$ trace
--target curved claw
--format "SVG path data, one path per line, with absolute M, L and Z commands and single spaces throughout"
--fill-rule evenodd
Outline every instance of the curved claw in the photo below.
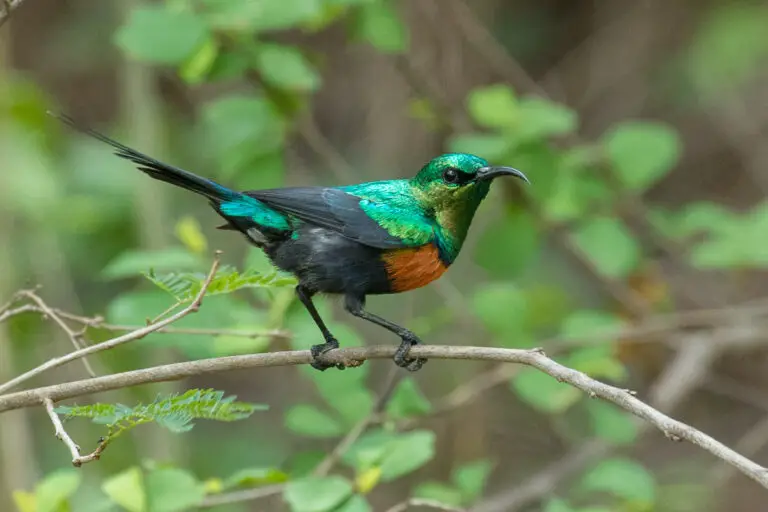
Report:
M 343 370 L 347 367 L 341 363 L 325 363 L 322 359 L 323 354 L 335 349 L 339 348 L 339 342 L 334 338 L 328 338 L 325 343 L 311 346 L 310 351 L 313 359 L 310 364 L 315 370 L 324 371 L 330 368 L 335 367 L 340 370 Z
M 420 339 L 411 333 L 402 337 L 402 341 L 393 358 L 396 365 L 412 372 L 419 371 L 428 360 L 424 358 L 409 358 L 408 355 L 412 346 L 420 343 Z

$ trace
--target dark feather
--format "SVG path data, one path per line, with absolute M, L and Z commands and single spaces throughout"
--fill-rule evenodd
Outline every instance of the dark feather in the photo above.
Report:
M 386 249 L 406 247 L 402 240 L 391 235 L 364 211 L 360 206 L 360 198 L 338 189 L 322 187 L 291 187 L 287 188 L 249 191 L 244 193 L 255 198 L 272 208 L 281 212 L 292 215 L 305 222 L 337 232 L 350 239 L 371 247 Z

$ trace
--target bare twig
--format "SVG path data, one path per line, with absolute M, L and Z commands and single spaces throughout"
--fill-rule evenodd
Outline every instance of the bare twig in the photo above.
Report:
M 465 512 L 466 509 L 452 506 L 444 504 L 438 501 L 419 498 L 412 498 L 410 499 L 395 505 L 387 510 L 386 512 L 406 512 L 412 507 L 430 508 L 430 509 L 448 512 Z
M 70 340 L 76 350 L 82 349 L 87 345 L 84 341 L 82 332 L 78 333 L 72 330 L 53 309 L 48 306 L 37 293 L 31 290 L 25 290 L 20 292 L 22 297 L 26 297 L 36 304 L 42 312 L 44 316 L 54 321 L 63 330 Z M 82 361 L 87 373 L 94 378 L 96 374 L 89 362 L 87 358 L 83 357 Z
M 54 409 L 54 402 L 48 398 L 44 398 L 43 403 L 48 414 L 54 426 L 56 438 L 62 441 L 68 448 L 72 456 L 72 464 L 78 468 L 83 464 L 99 459 L 101 454 L 106 446 L 106 441 L 101 441 L 95 450 L 91 453 L 84 456 L 80 456 L 80 447 L 73 441 L 64 428 L 61 420 Z
M 198 311 L 204 296 L 219 267 L 221 251 L 217 251 L 210 270 L 197 295 L 187 307 L 173 315 L 161 321 L 112 339 L 74 351 L 66 355 L 51 359 L 45 363 L 5 383 L 0 386 L 0 393 L 3 393 L 36 376 L 50 369 L 58 367 L 91 354 L 110 349 L 128 342 L 140 339 L 147 335 L 171 324 L 190 314 Z
M 447 359 L 501 362 L 522 364 L 536 368 L 562 382 L 566 382 L 593 397 L 598 397 L 611 402 L 651 424 L 673 440 L 687 440 L 733 466 L 768 489 L 768 470 L 695 428 L 671 418 L 636 398 L 632 392 L 602 383 L 589 377 L 583 373 L 564 366 L 547 357 L 540 349 L 526 350 L 498 348 L 426 345 L 412 347 L 412 356 L 430 359 Z M 148 383 L 176 380 L 189 376 L 252 368 L 306 364 L 313 360 L 309 350 L 302 350 L 215 358 L 165 365 L 51 386 L 0 396 L 0 412 L 37 405 L 43 399 L 59 400 Z M 373 359 L 392 358 L 397 348 L 392 345 L 336 349 L 323 356 L 325 363 L 348 364 Z
M 12 12 L 16 9 L 22 4 L 24 0 L 0 0 L 0 27 L 9 19 Z

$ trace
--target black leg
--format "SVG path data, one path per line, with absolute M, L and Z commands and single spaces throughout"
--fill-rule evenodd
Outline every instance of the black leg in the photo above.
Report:
M 299 299 L 311 316 L 323 335 L 325 343 L 317 345 L 314 345 L 310 348 L 313 359 L 311 366 L 318 370 L 323 371 L 334 366 L 342 370 L 346 367 L 342 364 L 328 364 L 321 361 L 320 358 L 324 353 L 339 347 L 339 343 L 328 329 L 315 307 L 311 299 L 313 293 L 301 285 L 296 286 L 296 293 Z
M 398 335 L 402 341 L 395 354 L 394 360 L 397 365 L 411 371 L 416 371 L 420 369 L 427 360 L 423 358 L 417 358 L 415 359 L 407 357 L 411 347 L 421 342 L 417 336 L 412 332 L 405 328 L 378 316 L 368 312 L 364 308 L 366 298 L 349 295 L 345 296 L 345 309 L 353 315 L 378 325 Z

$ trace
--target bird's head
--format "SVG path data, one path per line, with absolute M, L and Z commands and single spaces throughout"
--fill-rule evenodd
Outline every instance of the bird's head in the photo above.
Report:
M 510 167 L 492 166 L 485 160 L 477 156 L 464 153 L 450 153 L 438 156 L 427 163 L 411 181 L 412 185 L 417 189 L 422 203 L 438 211 L 444 209 L 453 209 L 463 204 L 474 206 L 472 213 L 489 191 L 491 182 L 497 177 L 510 176 L 518 178 L 528 182 L 527 177 L 520 171 Z

